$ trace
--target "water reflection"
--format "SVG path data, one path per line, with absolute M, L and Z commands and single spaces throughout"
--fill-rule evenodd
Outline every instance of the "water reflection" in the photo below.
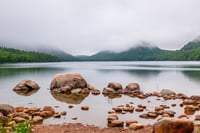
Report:
M 35 73 L 47 73 L 51 72 L 58 73 L 67 69 L 62 68 L 52 68 L 48 67 L 50 68 L 46 67 L 33 67 L 31 68 L 0 68 L 0 78 L 10 77 L 18 75 L 21 75 Z
M 200 71 L 183 71 L 181 72 L 191 80 L 194 80 L 198 82 L 200 81 Z
M 68 94 L 63 94 L 58 92 L 52 91 L 51 93 L 52 95 L 56 100 L 70 104 L 79 104 L 89 95 L 87 94 L 70 94 L 72 93 Z
M 123 96 L 120 94 L 112 94 L 108 95 L 104 94 L 103 93 L 104 97 L 108 97 L 108 99 L 112 99 L 121 98 Z
M 199 94 L 200 76 L 200 69 L 199 71 L 200 62 L 190 62 L 192 63 L 184 62 L 88 62 L 66 62 L 61 63 L 50 63 L 32 64 L 28 63 L 20 64 L 0 65 L 0 94 L 1 102 L 19 106 L 40 106 L 50 105 L 52 106 L 57 105 L 61 108 L 57 108 L 58 111 L 66 110 L 66 103 L 71 104 L 76 104 L 72 110 L 68 110 L 68 116 L 60 119 L 53 119 L 48 123 L 55 123 L 59 121 L 60 123 L 67 122 L 79 122 L 87 124 L 94 124 L 102 127 L 106 127 L 107 121 L 107 112 L 112 110 L 112 107 L 116 107 L 119 105 L 124 105 L 129 102 L 133 102 L 135 107 L 139 104 L 145 105 L 150 110 L 154 110 L 155 106 L 165 104 L 169 106 L 173 103 L 179 105 L 183 101 L 170 101 L 156 100 L 156 97 L 149 97 L 144 100 L 123 95 L 120 97 L 105 97 L 102 95 L 97 96 L 89 95 L 69 95 L 57 93 L 50 93 L 48 89 L 53 76 L 58 73 L 79 73 L 83 75 L 89 83 L 91 83 L 95 88 L 102 89 L 106 86 L 108 82 L 114 81 L 120 83 L 124 86 L 131 82 L 135 82 L 139 83 L 141 88 L 145 93 L 148 92 L 159 91 L 164 88 L 168 88 L 178 93 L 183 93 L 189 96 Z M 22 80 L 29 79 L 37 82 L 41 87 L 40 91 L 36 92 L 24 92 L 17 95 L 11 89 Z M 152 124 L 154 120 L 144 120 L 139 118 L 140 112 L 134 112 L 133 114 L 129 113 L 125 115 L 119 115 L 120 119 L 124 121 L 129 120 L 133 118 L 143 124 Z M 176 118 L 184 112 L 183 108 L 177 106 L 171 108 L 177 111 Z M 80 111 L 79 106 L 89 105 L 90 109 L 89 111 Z M 71 121 L 72 117 L 78 117 L 78 121 Z M 28 103 L 32 103 L 32 105 L 26 104 Z M 97 119 L 97 116 L 102 119 Z
M 16 91 L 15 90 L 16 94 L 23 96 L 30 96 L 37 92 L 39 90 L 27 90 L 29 89 L 25 90 Z
M 113 73 L 120 72 L 132 75 L 143 78 L 149 78 L 154 77 L 159 75 L 162 71 L 158 70 L 135 70 L 131 69 L 125 70 L 119 69 L 115 70 L 109 69 L 98 69 L 99 72 L 107 74 L 108 73 Z

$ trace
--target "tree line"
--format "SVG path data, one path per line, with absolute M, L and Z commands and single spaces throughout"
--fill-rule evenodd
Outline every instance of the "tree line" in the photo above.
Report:
M 60 59 L 58 57 L 48 54 L 36 52 L 31 51 L 27 51 L 15 49 L 12 48 L 0 47 L 0 63 L 4 63 L 8 62 L 12 63 L 23 62 L 53 62 L 60 61 Z

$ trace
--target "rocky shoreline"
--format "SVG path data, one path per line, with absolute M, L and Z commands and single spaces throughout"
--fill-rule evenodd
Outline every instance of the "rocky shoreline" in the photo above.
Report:
M 126 103 L 117 106 L 108 111 L 107 118 L 107 124 L 109 128 L 103 130 L 115 130 L 115 127 L 122 127 L 119 129 L 124 129 L 123 132 L 144 132 L 148 127 L 148 132 L 161 133 L 190 133 L 199 131 L 200 121 L 200 115 L 196 114 L 194 120 L 189 120 L 188 115 L 194 115 L 196 111 L 200 111 L 200 96 L 187 96 L 184 94 L 179 93 L 177 94 L 169 89 L 164 89 L 160 92 L 145 93 L 141 91 L 140 86 L 136 83 L 129 83 L 124 89 L 120 83 L 112 82 L 108 83 L 107 87 L 104 88 L 102 92 L 89 84 L 86 81 L 80 74 L 57 74 L 52 81 L 50 87 L 50 91 L 53 97 L 62 101 L 67 99 L 67 103 L 75 104 L 79 104 L 82 100 L 90 94 L 97 95 L 101 93 L 106 97 L 114 98 L 122 95 L 126 95 L 134 98 L 145 99 L 149 97 L 156 97 L 158 100 L 162 98 L 166 101 L 169 100 L 174 100 L 178 99 L 183 101 L 178 106 L 175 102 L 170 106 L 163 104 L 155 106 L 154 110 L 150 110 L 144 105 L 140 104 L 136 105 L 132 102 Z M 54 108 L 50 106 L 38 107 L 13 107 L 10 105 L 4 104 L 0 104 L 0 122 L 3 122 L 9 119 L 13 120 L 5 124 L 5 127 L 9 129 L 14 125 L 23 121 L 28 120 L 32 121 L 36 124 L 41 123 L 46 119 L 53 117 L 58 119 L 68 114 L 66 111 L 60 112 L 56 112 Z M 28 80 L 24 80 L 17 85 L 13 90 L 20 95 L 30 95 L 37 92 L 40 88 L 38 84 L 32 81 Z M 144 110 L 148 110 L 147 112 L 139 115 L 140 119 L 155 119 L 159 117 L 159 120 L 150 126 L 144 125 L 140 123 L 136 120 L 132 119 L 124 121 L 119 119 L 118 115 L 122 114 L 138 112 L 143 112 Z M 184 109 L 184 113 L 176 118 L 173 116 L 177 113 L 169 108 L 179 106 Z M 91 108 L 88 106 L 82 106 L 81 110 L 87 111 Z M 39 126 L 35 126 L 35 133 L 40 127 L 48 128 L 43 125 Z M 63 127 L 68 127 L 69 125 L 62 124 Z M 84 125 L 78 125 L 85 129 Z M 104 129 L 99 128 L 99 132 Z M 76 124 L 72 124 L 73 126 L 77 126 Z M 147 101 L 150 103 L 152 101 Z M 91 128 L 90 126 L 87 128 Z

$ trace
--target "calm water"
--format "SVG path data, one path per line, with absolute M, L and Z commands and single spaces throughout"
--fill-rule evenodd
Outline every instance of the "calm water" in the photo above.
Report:
M 67 106 L 72 104 L 57 100 L 52 96 L 48 89 L 51 81 L 56 73 L 79 73 L 92 85 L 101 90 L 107 86 L 108 82 L 114 81 L 121 83 L 124 87 L 131 82 L 136 82 L 140 84 L 141 89 L 145 92 L 159 91 L 166 88 L 174 91 L 178 93 L 183 93 L 189 95 L 200 95 L 200 62 L 64 62 L 60 63 L 31 63 L 9 64 L 4 64 L 0 65 L 0 99 L 1 103 L 6 103 L 15 106 L 27 106 L 32 107 L 37 106 L 41 107 L 46 105 L 59 106 L 55 111 L 67 111 L 67 116 L 57 119 L 51 118 L 43 123 L 53 123 L 76 122 L 81 122 L 85 124 L 93 124 L 98 126 L 105 127 L 107 123 L 106 120 L 107 112 L 112 110 L 112 107 L 119 105 L 124 105 L 130 102 L 134 102 L 134 107 L 138 104 L 145 104 L 149 110 L 153 109 L 155 105 L 164 104 L 172 105 L 170 104 L 174 102 L 179 103 L 182 101 L 156 101 L 155 98 L 150 97 L 144 100 L 142 100 L 135 98 L 131 98 L 127 96 L 123 96 L 120 98 L 110 99 L 101 95 L 97 96 L 90 95 L 83 100 L 80 104 L 74 104 L 74 108 L 70 109 Z M 33 80 L 38 83 L 42 89 L 30 96 L 21 96 L 12 91 L 12 90 L 18 83 L 25 79 Z M 144 124 L 152 123 L 154 120 L 147 120 L 139 119 L 138 115 L 143 113 L 134 112 L 123 115 L 119 115 L 119 120 L 135 119 Z M 172 109 L 178 111 L 177 116 L 184 113 L 183 110 L 178 107 L 173 107 Z M 86 105 L 90 107 L 90 111 L 81 111 L 80 106 Z M 76 121 L 70 119 L 74 117 L 79 117 Z M 148 104 L 147 100 L 151 100 L 152 102 Z M 194 116 L 190 116 L 191 120 Z

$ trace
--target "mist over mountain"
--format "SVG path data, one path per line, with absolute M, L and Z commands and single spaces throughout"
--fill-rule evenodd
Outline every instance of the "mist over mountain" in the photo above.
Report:
M 131 61 L 148 60 L 155 60 L 157 55 L 162 53 L 166 51 L 154 46 L 146 44 L 145 45 L 141 45 L 135 46 L 127 50 L 120 52 L 106 51 L 102 51 L 95 54 L 91 56 L 89 56 L 86 58 L 88 59 L 79 57 L 80 60 L 85 60 L 97 61 L 95 60 L 102 61 Z
M 190 50 L 198 48 L 200 48 L 200 36 L 196 38 L 185 45 L 184 46 L 181 50 Z
M 26 45 L 22 44 L 10 43 L 0 42 L 0 46 L 2 47 L 11 48 L 22 50 L 29 51 L 34 52 L 32 51 L 36 52 L 49 54 L 57 57 L 62 61 L 70 61 L 75 60 L 75 57 L 70 54 L 67 53 L 54 46 L 44 45 L 45 44 L 37 45 Z
M 179 50 L 171 51 L 173 50 L 165 50 L 158 47 L 147 42 L 142 42 L 126 50 L 120 52 L 116 52 L 113 50 L 109 50 L 101 51 L 97 53 L 90 56 L 86 55 L 74 56 L 54 47 L 47 47 L 43 45 L 34 47 L 35 46 L 27 47 L 17 47 L 17 49 L 21 49 L 35 52 L 44 53 L 57 57 L 60 61 L 183 61 L 196 60 L 200 60 L 200 39 L 198 36 L 197 38 L 191 41 L 186 44 Z M 18 45 L 13 45 L 15 46 L 17 46 Z M 11 46 L 13 46 L 12 45 L 8 45 Z
M 114 52 L 110 50 L 104 51 L 99 52 L 91 56 L 78 57 L 78 60 L 85 61 L 181 61 L 196 60 L 200 60 L 200 41 L 199 37 L 189 42 L 185 45 L 179 50 L 174 50 L 176 51 L 171 50 L 167 50 L 161 49 L 158 47 L 154 45 L 152 45 L 146 42 L 143 42 L 133 47 L 121 52 Z

